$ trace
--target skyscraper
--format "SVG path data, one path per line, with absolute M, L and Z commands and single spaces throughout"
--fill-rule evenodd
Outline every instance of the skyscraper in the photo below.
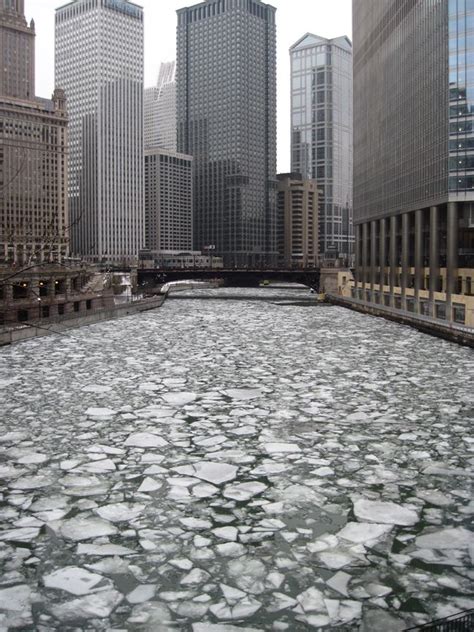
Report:
M 24 0 L 0 0 L 0 94 L 23 99 L 32 99 L 35 95 L 35 28 L 33 19 L 28 27 L 24 11 Z
M 144 244 L 144 167 L 143 144 L 143 9 L 127 0 L 75 0 L 56 10 L 56 81 L 67 93 L 70 118 L 70 168 L 69 172 L 73 251 L 92 261 L 130 262 L 136 258 L 139 250 Z
M 177 76 L 178 96 L 178 150 L 194 156 L 194 242 L 196 250 L 215 245 L 215 254 L 223 256 L 227 265 L 261 265 L 276 261 L 276 68 L 275 9 L 259 0 L 207 0 L 192 7 L 178 10 Z
M 175 151 L 177 147 L 176 128 L 176 80 L 175 75 L 176 63 L 174 61 L 161 64 L 156 86 L 145 89 L 144 98 L 144 134 L 145 150 L 159 148 Z
M 326 258 L 338 255 L 349 261 L 353 248 L 352 203 L 352 171 L 353 149 L 352 122 L 352 44 L 346 36 L 328 40 L 308 32 L 290 48 L 291 70 L 291 171 L 302 173 L 304 177 L 317 180 L 320 197 L 319 232 L 320 254 Z
M 352 294 L 360 301 L 399 311 L 474 326 L 473 280 L 474 269 L 474 3 L 470 0 L 457 0 L 424 2 L 355 0 L 353 4 L 354 36 L 354 156 L 354 217 L 357 239 L 356 285 Z
M 34 93 L 35 75 L 34 58 L 35 36 L 33 22 L 28 26 L 25 18 L 23 0 L 0 0 L 0 264 L 23 266 L 61 261 L 68 249 L 67 158 L 67 117 L 65 96 L 62 90 L 56 89 L 51 100 L 36 97 Z

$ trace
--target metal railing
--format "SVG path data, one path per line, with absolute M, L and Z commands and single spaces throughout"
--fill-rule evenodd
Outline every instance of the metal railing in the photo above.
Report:
M 412 631 L 427 632 L 472 632 L 474 629 L 474 609 L 468 611 L 462 612 L 443 619 L 436 620 L 432 622 L 419 626 L 417 626 L 406 629 L 406 632 Z

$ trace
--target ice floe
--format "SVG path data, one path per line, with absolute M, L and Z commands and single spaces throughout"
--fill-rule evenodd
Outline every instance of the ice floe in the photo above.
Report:
M 215 485 L 220 485 L 226 482 L 234 480 L 237 475 L 238 467 L 225 463 L 209 462 L 203 461 L 191 465 L 181 466 L 174 468 L 175 471 L 181 474 L 195 477 L 206 481 Z
M 64 567 L 44 576 L 43 580 L 46 587 L 65 591 L 75 595 L 85 595 L 100 589 L 112 587 L 111 582 L 102 576 L 77 567 Z
M 408 526 L 416 524 L 419 519 L 418 512 L 414 509 L 391 502 L 377 501 L 373 501 L 365 499 L 359 499 L 354 502 L 354 514 L 359 519 L 377 523 Z

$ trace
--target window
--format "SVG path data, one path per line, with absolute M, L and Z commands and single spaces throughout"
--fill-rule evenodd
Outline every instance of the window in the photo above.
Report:
M 18 310 L 17 314 L 17 318 L 19 322 L 24 322 L 28 320 L 28 310 L 21 309 L 23 310 Z
M 446 303 L 437 301 L 435 305 L 435 312 L 436 318 L 443 320 L 446 320 Z

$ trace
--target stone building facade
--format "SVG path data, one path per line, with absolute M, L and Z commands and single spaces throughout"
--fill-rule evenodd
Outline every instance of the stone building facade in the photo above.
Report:
M 35 95 L 35 27 L 33 19 L 28 26 L 25 16 L 24 7 L 24 0 L 0 0 L 0 95 L 6 95 L 20 99 L 33 99 Z
M 277 240 L 280 264 L 285 267 L 291 267 L 304 268 L 317 266 L 319 261 L 318 232 L 318 193 L 316 181 L 304 179 L 302 175 L 297 173 L 278 174 L 277 215 Z
M 34 26 L 26 26 L 23 0 L 1 0 L 0 15 L 0 265 L 24 266 L 33 264 L 62 261 L 68 252 L 68 180 L 67 176 L 68 158 L 68 119 L 64 92 L 57 88 L 51 100 L 34 97 Z
M 190 156 L 157 148 L 146 150 L 145 155 L 145 230 L 146 248 L 156 253 L 163 251 L 193 251 L 193 227 L 192 223 L 193 211 L 192 179 L 193 173 L 193 160 Z

